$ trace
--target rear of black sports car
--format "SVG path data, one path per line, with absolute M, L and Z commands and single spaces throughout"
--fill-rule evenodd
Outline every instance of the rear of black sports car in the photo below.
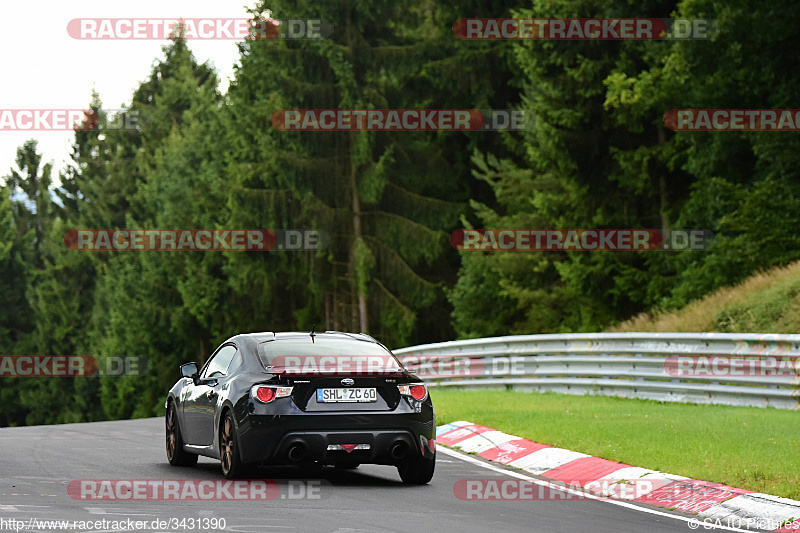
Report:
M 274 340 L 258 344 L 258 358 L 266 372 L 264 380 L 251 386 L 248 402 L 237 402 L 247 413 L 237 413 L 239 445 L 242 463 L 275 464 L 300 464 L 313 462 L 352 468 L 362 463 L 396 465 L 403 480 L 409 483 L 427 483 L 432 475 L 435 459 L 435 412 L 426 387 L 419 379 L 407 372 L 388 350 L 370 338 L 337 334 L 277 334 Z

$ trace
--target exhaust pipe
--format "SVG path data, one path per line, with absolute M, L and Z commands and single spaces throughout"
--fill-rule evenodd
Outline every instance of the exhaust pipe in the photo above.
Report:
M 390 453 L 391 457 L 395 460 L 400 460 L 406 457 L 408 453 L 408 447 L 406 443 L 401 441 L 397 441 L 391 448 Z
M 291 446 L 288 451 L 288 457 L 290 461 L 295 462 L 299 462 L 305 457 L 306 453 L 306 448 L 302 443 L 298 443 Z

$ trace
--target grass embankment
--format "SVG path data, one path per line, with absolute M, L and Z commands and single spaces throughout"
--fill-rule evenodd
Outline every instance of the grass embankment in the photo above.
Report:
M 609 329 L 610 332 L 708 332 L 741 333 L 757 332 L 762 333 L 800 333 L 800 262 L 795 262 L 786 267 L 773 269 L 750 277 L 738 285 L 721 289 L 674 312 L 643 314 Z
M 540 442 L 638 466 L 800 500 L 800 412 L 762 408 L 682 404 L 608 397 L 492 391 L 465 391 L 432 389 L 439 424 L 460 420 L 467 420 Z M 800 333 L 800 261 L 790 265 L 754 275 L 736 286 L 721 289 L 676 311 L 640 315 L 609 330 L 613 332 L 665 332 Z
M 637 466 L 800 500 L 800 413 L 786 410 L 743 407 L 670 403 L 599 396 L 576 396 L 551 393 L 527 393 L 507 391 L 455 390 L 433 389 L 431 393 L 437 413 L 437 424 L 466 420 L 539 442 Z

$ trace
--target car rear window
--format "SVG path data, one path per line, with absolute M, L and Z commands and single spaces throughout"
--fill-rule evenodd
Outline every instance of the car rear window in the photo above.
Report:
M 320 339 L 318 335 L 313 342 L 310 336 L 306 338 L 279 339 L 272 341 L 258 344 L 258 354 L 263 367 L 271 367 L 276 358 L 288 356 L 368 356 L 372 358 L 379 357 L 386 362 L 387 366 L 392 365 L 401 366 L 397 359 L 388 351 L 380 345 L 372 342 L 346 339 Z

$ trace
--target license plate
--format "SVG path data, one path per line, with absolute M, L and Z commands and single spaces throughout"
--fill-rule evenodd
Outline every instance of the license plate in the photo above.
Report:
M 317 390 L 316 394 L 317 402 L 322 403 L 352 403 L 373 402 L 377 402 L 377 395 L 376 388 L 323 388 Z

